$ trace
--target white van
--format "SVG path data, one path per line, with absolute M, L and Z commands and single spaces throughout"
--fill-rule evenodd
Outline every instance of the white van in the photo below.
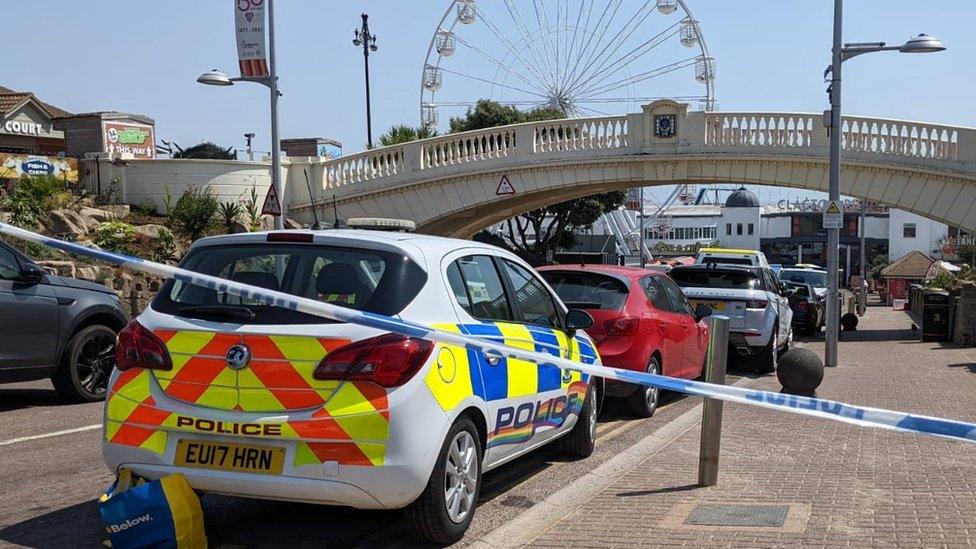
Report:
M 765 256 L 762 252 L 756 250 L 736 249 L 714 248 L 702 248 L 699 251 L 694 264 L 710 264 L 737 265 L 755 267 L 769 268 L 769 264 Z

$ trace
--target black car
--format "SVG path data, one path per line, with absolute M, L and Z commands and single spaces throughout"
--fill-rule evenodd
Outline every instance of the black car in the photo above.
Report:
M 48 274 L 44 269 L 11 247 L 0 242 L 0 383 L 20 382 L 50 377 L 57 392 L 69 400 L 83 402 L 104 399 L 108 377 L 114 365 L 116 335 L 128 322 L 118 296 L 108 287 L 91 282 Z
M 792 324 L 804 334 L 810 336 L 818 334 L 825 318 L 825 300 L 817 294 L 814 287 L 807 283 L 784 281 L 780 281 L 783 285 L 794 289 L 794 293 L 788 297 L 791 309 L 793 313 Z

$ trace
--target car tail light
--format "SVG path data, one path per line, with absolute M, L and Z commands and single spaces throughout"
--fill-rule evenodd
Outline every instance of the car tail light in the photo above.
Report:
M 810 308 L 810 303 L 806 302 L 798 302 L 796 306 L 798 309 L 802 310 L 806 310 Z
M 764 300 L 748 300 L 746 306 L 750 309 L 765 309 L 768 302 Z
M 607 335 L 618 336 L 632 335 L 636 334 L 639 323 L 639 319 L 635 317 L 628 317 L 624 316 L 608 320 L 604 322 L 604 327 Z
M 116 366 L 119 370 L 124 371 L 133 368 L 141 368 L 159 370 L 172 370 L 172 364 L 170 356 L 162 340 L 134 319 L 119 333 L 116 348 Z
M 320 380 L 355 380 L 370 381 L 385 387 L 394 387 L 406 383 L 425 363 L 433 348 L 433 342 L 392 333 L 348 344 L 331 352 L 319 363 L 314 372 L 313 377 Z
M 269 242 L 292 242 L 311 243 L 314 239 L 314 235 L 311 233 L 283 232 L 268 233 L 266 240 Z

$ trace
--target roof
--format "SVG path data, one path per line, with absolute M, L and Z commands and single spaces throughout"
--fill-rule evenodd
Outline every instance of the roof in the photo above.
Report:
M 924 279 L 934 259 L 919 250 L 913 250 L 901 258 L 890 264 L 882 270 L 882 278 L 895 278 Z
M 7 113 L 18 107 L 26 101 L 32 99 L 44 109 L 51 118 L 57 118 L 72 115 L 69 112 L 39 100 L 32 92 L 18 92 L 2 86 L 0 86 L 0 113 Z
M 634 266 L 604 265 L 602 264 L 564 264 L 562 265 L 553 265 L 538 267 L 537 270 L 541 272 L 550 271 L 588 271 L 606 274 L 610 274 L 630 278 L 634 278 L 644 276 L 650 274 L 663 274 L 658 270 L 647 269 Z
M 761 204 L 758 198 L 755 194 L 744 187 L 741 187 L 731 194 L 725 202 L 725 207 L 760 207 Z

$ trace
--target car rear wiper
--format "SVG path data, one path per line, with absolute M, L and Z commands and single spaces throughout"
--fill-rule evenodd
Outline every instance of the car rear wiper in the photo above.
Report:
M 245 306 L 221 304 L 223 305 L 209 305 L 189 306 L 178 308 L 178 314 L 212 316 L 239 319 L 246 321 L 250 321 L 256 318 L 255 312 Z

